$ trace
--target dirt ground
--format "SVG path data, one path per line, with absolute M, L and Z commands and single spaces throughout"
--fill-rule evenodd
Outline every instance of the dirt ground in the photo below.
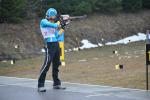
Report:
M 146 80 L 145 75 L 145 70 L 146 72 L 145 65 L 145 43 L 143 42 L 138 42 L 136 43 L 131 43 L 127 45 L 110 46 L 106 46 L 92 49 L 83 50 L 76 52 L 77 51 L 68 52 L 65 54 L 66 60 L 66 66 L 61 66 L 60 69 L 60 76 L 62 81 L 80 83 L 91 84 L 102 85 L 117 86 L 121 87 L 132 88 L 145 89 Z M 32 78 L 38 78 L 39 73 L 41 66 L 43 63 L 43 56 L 41 56 L 37 58 L 27 59 L 17 61 L 15 65 L 10 65 L 10 63 L 9 62 L 5 63 L 4 62 L 0 62 L 0 75 L 7 76 L 23 77 Z M 123 69 L 116 70 L 115 67 L 116 64 L 120 64 L 123 65 Z M 50 70 L 47 75 L 47 79 L 48 79 L 52 80 L 51 75 L 51 70 Z M 114 50 L 118 51 L 117 55 L 113 53 Z M 150 78 L 150 67 L 149 69 L 149 80 Z

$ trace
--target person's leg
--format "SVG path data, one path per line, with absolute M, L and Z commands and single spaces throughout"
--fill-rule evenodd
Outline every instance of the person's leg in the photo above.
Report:
M 59 78 L 58 77 L 59 68 L 60 62 L 60 53 L 58 49 L 59 49 L 59 47 L 58 43 L 55 43 L 55 53 L 54 57 L 52 61 L 52 71 L 53 83 L 54 81 L 53 86 L 57 85 L 61 85 L 61 82 Z
M 52 72 L 53 80 L 54 84 L 53 82 L 53 89 L 62 89 L 62 90 L 66 89 L 66 87 L 62 87 L 61 84 L 61 82 L 59 78 L 58 79 L 59 74 L 58 76 L 59 72 L 59 67 L 60 63 L 56 55 L 53 60 Z
M 40 69 L 40 73 L 38 81 L 38 91 L 40 92 L 44 92 L 47 91 L 43 88 L 45 83 L 46 74 L 49 69 L 51 61 L 51 60 L 48 48 L 46 48 L 45 51 L 46 51 L 46 55 L 44 63 L 41 70 Z
M 52 62 L 53 63 L 52 67 L 52 71 L 53 83 L 54 81 L 53 86 L 60 85 L 61 85 L 61 82 L 59 78 L 58 79 L 59 67 L 58 57 L 55 56 Z
M 53 82 L 53 88 L 56 89 L 65 89 L 65 87 L 61 87 L 61 82 L 58 76 L 60 75 L 58 75 L 59 73 L 60 59 L 60 53 L 59 44 L 56 43 L 56 51 L 54 57 L 52 61 L 53 65 L 52 66 L 52 75 L 54 84 Z

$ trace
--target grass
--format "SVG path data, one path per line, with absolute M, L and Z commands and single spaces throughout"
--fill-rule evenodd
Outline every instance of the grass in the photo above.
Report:
M 66 66 L 64 67 L 60 67 L 60 76 L 63 81 L 67 81 L 71 82 L 101 85 L 119 86 L 120 87 L 132 88 L 145 89 L 145 80 L 146 82 L 145 75 L 145 43 L 143 42 L 138 42 L 134 43 L 131 43 L 127 45 L 110 46 L 106 46 L 92 49 L 82 50 L 78 52 L 68 52 L 65 54 L 66 58 Z M 5 63 L 4 62 L 0 62 L 0 75 L 8 76 L 23 77 L 32 78 L 36 78 L 38 77 L 41 66 L 43 63 L 44 56 L 40 56 L 40 57 L 30 59 L 26 59 L 17 61 L 15 65 L 11 65 L 9 62 Z M 124 68 L 120 70 L 116 70 L 115 67 L 116 64 L 121 64 L 125 67 Z M 51 74 L 51 69 L 49 73 L 48 71 L 47 79 L 51 79 L 52 81 Z M 117 50 L 119 54 L 113 54 L 113 50 Z

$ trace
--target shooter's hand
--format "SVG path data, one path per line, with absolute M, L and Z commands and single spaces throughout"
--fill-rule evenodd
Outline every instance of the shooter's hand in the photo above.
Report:
M 70 22 L 70 16 L 68 15 L 62 15 L 63 19 L 64 20 L 66 25 L 68 25 Z
M 58 24 L 58 29 L 60 30 L 62 26 L 61 27 L 61 22 L 59 21 L 55 22 Z

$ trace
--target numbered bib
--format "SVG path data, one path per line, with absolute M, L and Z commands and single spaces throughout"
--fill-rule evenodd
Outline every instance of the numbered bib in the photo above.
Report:
M 56 37 L 55 36 L 56 29 L 54 28 L 41 28 L 41 31 L 44 38 Z

